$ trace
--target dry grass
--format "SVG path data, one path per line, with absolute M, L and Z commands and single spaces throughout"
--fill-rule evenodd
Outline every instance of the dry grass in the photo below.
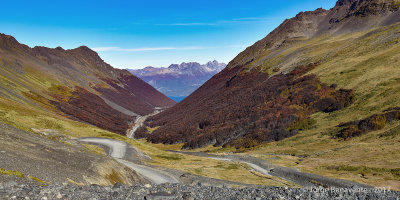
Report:
M 248 154 L 265 159 L 271 163 L 286 166 L 298 168 L 303 171 L 324 175 L 329 177 L 346 179 L 368 184 L 381 187 L 390 187 L 399 190 L 399 177 L 394 173 L 387 173 L 392 169 L 397 169 L 400 165 L 400 146 L 398 145 L 400 141 L 400 134 L 389 134 L 389 136 L 381 136 L 400 125 L 399 121 L 391 123 L 381 130 L 369 133 L 360 137 L 352 139 L 348 141 L 333 138 L 329 133 L 329 124 L 325 124 L 321 113 L 313 116 L 319 123 L 315 129 L 304 131 L 294 137 L 286 139 L 282 141 L 266 144 L 254 151 L 248 152 Z M 346 168 L 334 168 L 338 166 L 349 166 L 358 167 L 358 170 L 346 170 Z M 274 155 L 276 154 L 290 154 L 288 155 Z
M 67 178 L 67 181 L 73 184 L 80 186 L 84 186 L 86 184 L 79 182 L 77 182 L 69 178 Z
M 277 142 L 270 143 L 246 153 L 265 159 L 275 164 L 298 168 L 303 171 L 315 173 L 331 177 L 348 179 L 376 186 L 390 186 L 394 189 L 400 190 L 400 183 L 397 170 L 400 165 L 400 121 L 394 121 L 381 130 L 368 133 L 360 137 L 345 141 L 332 137 L 338 131 L 336 127 L 339 123 L 362 119 L 391 107 L 400 106 L 400 40 L 399 35 L 400 23 L 392 26 L 379 28 L 370 33 L 362 32 L 332 37 L 323 36 L 298 43 L 288 48 L 272 59 L 258 59 L 268 63 L 262 66 L 269 67 L 278 66 L 284 71 L 290 69 L 293 65 L 303 63 L 321 61 L 321 65 L 310 72 L 318 75 L 322 82 L 329 84 L 337 84 L 339 88 L 354 89 L 357 95 L 355 103 L 347 108 L 329 114 L 323 113 L 316 113 L 311 117 L 316 123 L 311 130 L 306 130 L 293 137 Z
M 103 148 L 99 147 L 95 145 L 87 144 L 81 144 L 85 149 L 92 153 L 93 153 L 101 155 L 107 155 Z
M 221 161 L 213 159 L 201 157 L 182 154 L 178 154 L 166 151 L 167 150 L 175 150 L 181 147 L 183 145 L 166 145 L 149 143 L 144 140 L 135 140 L 125 139 L 124 141 L 128 142 L 153 158 L 148 164 L 160 166 L 179 170 L 198 175 L 214 178 L 250 184 L 256 184 L 278 186 L 291 185 L 291 184 L 279 179 L 280 180 L 269 179 L 258 176 L 250 172 L 248 166 L 240 163 Z
M 124 183 L 124 182 L 123 178 L 122 178 L 120 173 L 118 173 L 113 169 L 112 168 L 112 172 L 105 177 L 111 182 L 109 183 L 114 184 L 118 182 L 119 183 Z
M 0 174 L 2 174 L 10 176 L 16 176 L 22 178 L 24 178 L 25 177 L 23 173 L 19 171 L 11 170 L 7 170 L 3 168 L 0 168 Z
M 47 182 L 45 182 L 45 181 L 33 176 L 28 176 L 29 179 L 30 177 L 30 179 L 43 184 L 47 184 Z
M 154 127 L 146 127 L 149 134 L 150 134 L 154 133 L 152 132 L 158 129 L 160 127 L 158 126 Z
M 28 175 L 29 176 L 25 176 L 22 172 L 14 170 L 7 170 L 3 168 L 0 168 L 0 174 L 2 174 L 10 176 L 15 176 L 21 178 L 28 178 L 37 182 L 45 184 L 46 182 L 36 177 Z

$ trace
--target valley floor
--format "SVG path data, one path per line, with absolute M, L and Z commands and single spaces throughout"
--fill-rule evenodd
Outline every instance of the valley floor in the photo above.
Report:
M 47 183 L 61 183 L 110 185 L 123 180 L 128 184 L 147 183 L 151 182 L 144 177 L 135 173 L 130 169 L 107 156 L 110 148 L 103 144 L 99 147 L 94 145 L 76 142 L 77 138 L 98 137 L 117 140 L 135 148 L 130 148 L 124 153 L 130 155 L 128 161 L 164 172 L 174 177 L 184 184 L 195 185 L 255 187 L 256 188 L 264 186 L 297 187 L 305 185 L 299 182 L 284 180 L 288 178 L 270 175 L 274 173 L 265 174 L 252 168 L 250 163 L 244 163 L 237 160 L 218 160 L 211 158 L 194 155 L 182 154 L 182 152 L 173 152 L 169 150 L 180 150 L 183 144 L 173 145 L 154 144 L 141 140 L 135 140 L 54 114 L 7 100 L 1 100 L 0 109 L 0 120 L 10 125 L 3 125 L 0 143 L 0 156 L 4 156 L 13 151 L 20 152 L 17 156 L 23 157 L 37 151 L 37 152 L 49 154 L 45 156 L 34 156 L 35 159 L 51 158 L 55 162 L 65 162 L 72 159 L 66 159 L 65 155 L 75 155 L 71 152 L 81 152 L 84 160 L 89 162 L 86 156 L 102 162 L 109 162 L 106 169 L 94 167 L 90 168 L 90 172 L 101 173 L 93 177 L 100 177 L 101 180 L 92 179 L 86 180 L 81 172 L 66 173 L 67 167 L 59 167 L 47 170 L 48 163 L 45 167 L 38 167 L 36 171 L 25 170 L 27 163 L 35 163 L 29 160 L 19 164 L 3 159 L 0 168 L 4 168 L 4 173 L 0 175 L 1 182 L 5 183 L 9 181 L 25 183 L 43 184 L 37 180 Z M 365 178 L 357 178 L 358 171 L 345 171 L 341 169 L 336 172 L 325 168 L 321 168 L 312 161 L 339 165 L 346 161 L 335 160 L 332 156 L 337 155 L 342 159 L 352 158 L 354 164 L 361 164 L 362 158 L 367 152 L 358 151 L 360 145 L 364 147 L 374 147 L 375 137 L 398 126 L 398 122 L 394 122 L 381 131 L 363 136 L 350 142 L 336 141 L 328 135 L 321 135 L 327 125 L 320 123 L 324 121 L 319 119 L 315 129 L 303 132 L 296 136 L 277 142 L 270 143 L 237 155 L 242 156 L 252 156 L 273 165 L 276 173 L 277 166 L 296 168 L 307 173 L 313 173 L 332 178 L 342 178 L 363 184 L 382 187 L 388 186 L 395 190 L 399 189 L 385 180 L 397 181 L 385 171 L 374 171 L 365 173 Z M 385 162 L 392 163 L 388 168 L 393 168 L 398 159 L 389 159 L 398 153 L 387 154 L 387 149 L 381 152 L 375 151 L 377 155 L 368 159 L 382 159 L 387 158 Z M 236 150 L 217 147 L 205 147 L 195 151 L 205 151 L 219 155 L 225 155 Z M 381 148 L 394 147 L 388 143 L 391 137 L 383 137 L 378 140 Z M 89 164 L 81 167 L 77 164 L 72 163 L 73 169 L 78 170 L 86 169 Z M 118 169 L 124 172 L 118 175 L 116 180 L 112 170 Z M 325 119 L 327 114 L 316 114 L 313 118 Z M 43 149 L 33 145 L 32 141 L 40 142 Z M 24 174 L 25 178 L 19 178 L 17 172 Z M 314 185 L 325 185 L 317 180 Z M 271 167 L 265 167 L 266 172 L 270 172 Z M 129 182 L 128 177 L 137 177 Z M 5 149 L 8 142 L 13 142 L 9 144 L 9 149 Z M 38 179 L 27 178 L 27 176 L 37 177 Z M 372 173 L 377 174 L 370 179 Z M 327 152 L 320 152 L 323 148 Z M 93 161 L 92 165 L 99 165 Z M 140 151 L 143 155 L 137 156 Z M 54 169 L 55 175 L 51 176 Z M 6 132 L 12 130 L 11 134 Z

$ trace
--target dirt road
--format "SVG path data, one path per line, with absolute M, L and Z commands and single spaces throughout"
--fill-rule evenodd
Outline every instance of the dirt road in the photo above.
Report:
M 96 144 L 107 146 L 109 149 L 109 155 L 119 162 L 125 165 L 135 171 L 149 181 L 155 184 L 170 183 L 180 183 L 179 179 L 178 179 L 171 175 L 167 173 L 157 169 L 152 168 L 148 166 L 138 164 L 124 159 L 126 157 L 127 147 L 131 145 L 124 142 L 116 140 L 104 138 L 98 138 L 92 137 L 94 138 L 84 138 L 78 139 L 78 141 Z M 140 151 L 136 149 L 139 153 L 144 154 L 140 152 Z
M 330 178 L 315 174 L 302 172 L 297 169 L 285 167 L 269 164 L 264 160 L 257 158 L 249 156 L 235 155 L 216 155 L 199 152 L 190 152 L 174 151 L 170 151 L 172 152 L 205 157 L 221 160 L 228 160 L 240 162 L 244 163 L 248 165 L 253 169 L 258 172 L 266 175 L 273 176 L 277 177 L 304 187 L 308 187 L 319 186 L 328 187 L 347 188 L 355 186 L 365 188 L 372 188 L 372 186 L 367 185 L 358 183 L 351 181 L 340 179 Z

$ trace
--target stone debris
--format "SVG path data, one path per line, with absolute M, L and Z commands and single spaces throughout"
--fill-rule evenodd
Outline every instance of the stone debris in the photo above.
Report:
M 183 200 L 196 199 L 255 199 L 259 200 L 266 199 L 391 199 L 395 200 L 400 198 L 400 192 L 381 189 L 369 189 L 357 187 L 349 188 L 293 188 L 275 187 L 253 188 L 243 187 L 245 188 L 220 187 L 195 185 L 177 184 L 143 185 L 128 186 L 117 183 L 113 186 L 100 186 L 95 184 L 88 186 L 79 186 L 68 184 L 52 185 L 44 186 L 16 184 L 4 184 L 0 183 L 0 199 L 80 199 L 125 199 L 179 199 Z

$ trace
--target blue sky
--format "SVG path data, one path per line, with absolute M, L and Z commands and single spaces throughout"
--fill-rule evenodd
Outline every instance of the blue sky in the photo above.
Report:
M 203 63 L 214 59 L 227 63 L 247 47 L 265 36 L 287 18 L 291 18 L 301 11 L 313 10 L 320 7 L 328 9 L 334 6 L 336 0 L 288 0 L 284 1 L 256 0 L 205 0 L 201 1 L 179 0 L 162 0 L 156 1 L 134 0 L 128 1 L 112 0 L 84 0 L 64 0 L 45 0 L 27 1 L 13 0 L 2 2 L 2 10 L 0 14 L 0 32 L 14 36 L 19 42 L 32 46 L 62 47 L 68 49 L 84 45 L 96 50 L 105 61 L 118 68 L 141 68 L 147 66 L 165 67 L 172 63 L 177 63 L 193 61 Z

